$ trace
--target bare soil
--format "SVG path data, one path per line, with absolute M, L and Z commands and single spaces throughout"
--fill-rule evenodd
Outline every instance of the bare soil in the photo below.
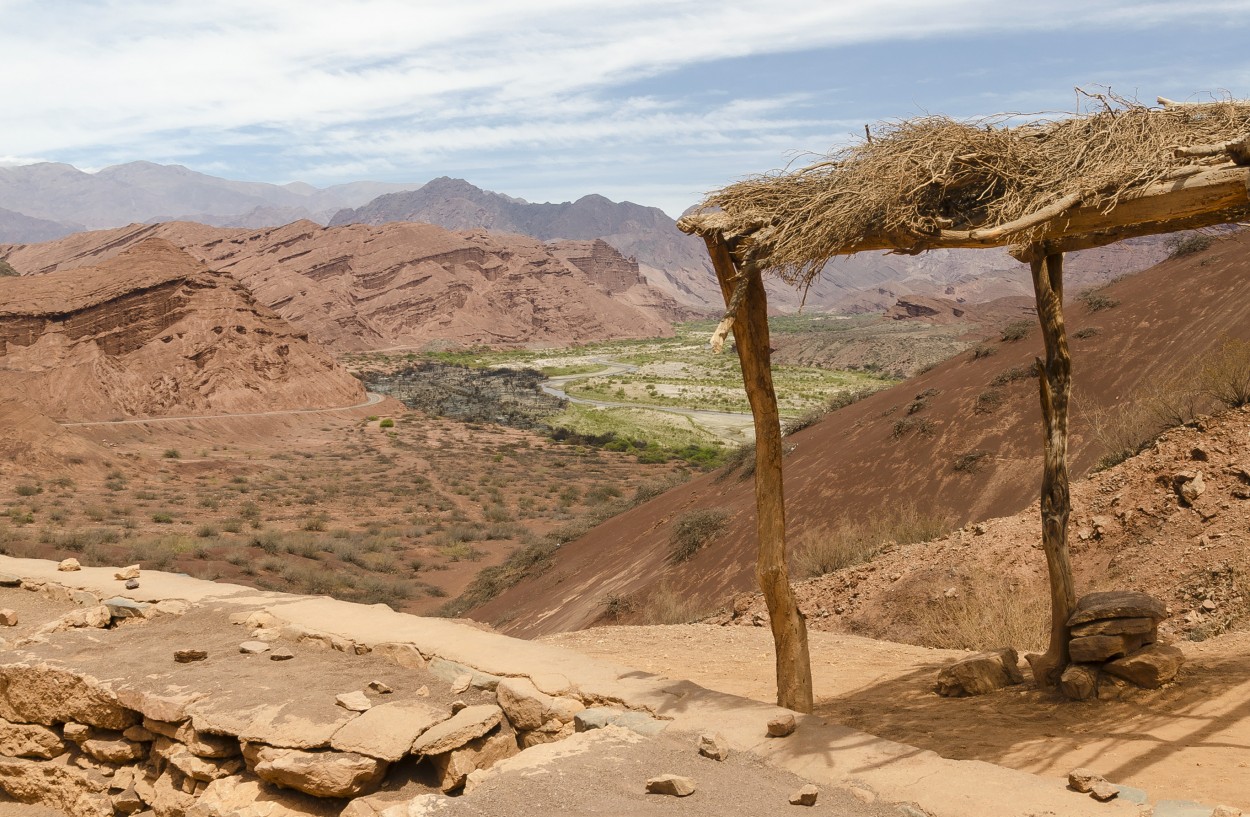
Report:
M 816 631 L 810 637 L 818 713 L 831 721 L 957 759 L 977 759 L 1045 776 L 1064 777 L 1072 768 L 1087 766 L 1116 783 L 1145 789 L 1152 799 L 1185 799 L 1250 807 L 1250 705 L 1250 633 L 1228 634 L 1202 643 L 1182 642 L 1188 663 L 1179 681 L 1161 690 L 1139 692 L 1125 700 L 1076 703 L 1022 685 L 977 698 L 947 699 L 932 692 L 934 678 L 941 665 L 966 654 L 960 651 L 939 650 Z M 767 702 L 776 700 L 771 635 L 766 627 L 724 627 L 696 624 L 661 627 L 605 627 L 547 636 L 540 640 L 672 678 L 688 679 L 706 687 Z

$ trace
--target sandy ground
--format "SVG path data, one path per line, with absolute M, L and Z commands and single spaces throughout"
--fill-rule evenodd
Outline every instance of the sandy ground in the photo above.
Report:
M 1062 777 L 1074 767 L 1088 766 L 1116 783 L 1144 788 L 1152 799 L 1186 799 L 1250 808 L 1250 633 L 1233 633 L 1200 643 L 1181 643 L 1189 660 L 1179 682 L 1157 691 L 1142 691 L 1125 701 L 1070 702 L 1023 686 L 978 698 L 944 699 L 930 689 L 938 667 L 963 652 L 931 649 L 833 633 L 812 632 L 810 641 L 818 713 L 832 721 L 958 759 L 977 759 L 1046 776 Z M 543 637 L 543 641 L 674 678 L 686 678 L 709 688 L 771 702 L 774 694 L 772 647 L 769 629 L 702 625 L 661 627 L 607 627 Z

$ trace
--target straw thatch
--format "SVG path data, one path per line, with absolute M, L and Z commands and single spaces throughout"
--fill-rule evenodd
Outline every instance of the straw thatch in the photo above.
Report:
M 832 257 L 867 248 L 891 248 L 903 252 L 917 252 L 939 246 L 957 231 L 987 230 L 1008 225 L 1011 244 L 1026 244 L 1075 205 L 1111 211 L 1122 197 L 1156 183 L 1228 164 L 1246 151 L 1239 143 L 1250 135 L 1250 103 L 1233 101 L 1156 108 L 1100 94 L 1097 110 L 1015 126 L 1007 118 L 966 122 L 935 116 L 879 125 L 866 140 L 836 152 L 805 168 L 748 179 L 709 195 L 700 214 L 686 220 L 683 230 L 705 233 L 712 229 L 728 237 L 748 237 L 742 259 L 775 271 L 794 284 L 810 281 Z

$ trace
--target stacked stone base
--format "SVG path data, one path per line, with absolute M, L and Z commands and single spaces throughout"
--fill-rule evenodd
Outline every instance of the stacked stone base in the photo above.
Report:
M 1060 689 L 1067 697 L 1077 700 L 1093 698 L 1117 698 L 1130 688 L 1157 688 L 1174 679 L 1183 664 L 1183 655 L 1177 647 L 1157 643 L 1158 625 L 1166 616 L 1166 607 L 1161 601 L 1143 593 L 1126 591 L 1091 593 L 1079 600 L 1068 622 L 1070 663 L 1061 677 Z

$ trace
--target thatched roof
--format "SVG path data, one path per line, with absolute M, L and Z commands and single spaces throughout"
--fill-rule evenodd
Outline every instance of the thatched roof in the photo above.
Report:
M 1019 245 L 1078 237 L 1059 250 L 1104 244 L 1125 237 L 1243 219 L 1250 213 L 1246 184 L 1250 162 L 1250 102 L 1230 101 L 1191 105 L 1166 102 L 1158 108 L 1101 96 L 1097 111 L 1014 126 L 1004 120 L 964 122 L 936 116 L 878 125 L 864 141 L 831 154 L 804 168 L 747 179 L 711 194 L 698 212 L 679 223 L 688 233 L 719 234 L 733 242 L 738 260 L 776 271 L 792 283 L 810 280 L 832 257 L 876 248 L 912 253 L 939 247 Z M 1145 201 L 1160 194 L 1169 200 L 1160 208 Z

